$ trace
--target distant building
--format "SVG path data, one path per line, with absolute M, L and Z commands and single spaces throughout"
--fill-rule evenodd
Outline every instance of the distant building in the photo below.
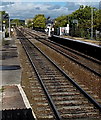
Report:
M 57 30 L 57 35 L 69 35 L 69 25 L 68 23 L 66 27 L 59 27 Z

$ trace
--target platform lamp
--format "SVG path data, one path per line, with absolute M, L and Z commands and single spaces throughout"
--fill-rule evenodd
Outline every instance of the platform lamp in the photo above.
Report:
M 5 32 L 6 25 L 6 21 L 9 21 L 9 16 L 7 12 L 2 16 L 2 24 L 4 32 Z
M 3 25 L 2 23 L 4 33 L 3 37 L 5 38 L 5 34 L 6 24 L 5 26 L 6 23 L 4 19 L 3 21 Z
M 10 25 L 11 25 L 10 20 L 10 14 L 9 16 L 9 37 L 11 37 L 11 33 L 10 28 L 11 30 Z
M 33 28 L 34 23 L 32 21 L 32 31 L 34 27 Z
M 6 12 L 5 19 L 8 19 L 9 27 L 9 38 L 11 36 L 10 29 L 10 16 L 8 12 Z

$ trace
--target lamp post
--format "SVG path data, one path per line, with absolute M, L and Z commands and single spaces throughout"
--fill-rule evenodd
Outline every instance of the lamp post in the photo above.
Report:
M 3 21 L 3 25 L 2 23 L 3 29 L 3 38 L 5 38 L 6 28 L 5 22 L 6 23 L 4 19 Z
M 9 33 L 9 37 L 11 37 L 10 26 L 10 15 L 7 11 L 6 14 L 7 14 L 5 18 L 8 19 L 9 29 L 8 28 Z
M 9 15 L 9 37 L 11 37 L 11 33 L 10 28 L 11 30 L 10 25 L 11 25 L 10 20 L 10 13 Z
M 32 23 L 32 31 L 33 29 L 33 21 Z
M 0 11 L 0 50 L 2 47 L 2 15 Z M 2 52 L 0 52 L 1 54 L 2 57 Z
M 11 25 L 10 22 L 10 15 L 9 17 L 9 37 L 11 37 L 11 33 L 10 28 L 11 30 L 10 25 Z

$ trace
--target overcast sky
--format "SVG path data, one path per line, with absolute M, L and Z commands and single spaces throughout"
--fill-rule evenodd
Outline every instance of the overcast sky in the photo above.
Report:
M 22 19 L 32 18 L 37 14 L 45 14 L 46 17 L 50 16 L 51 18 L 55 18 L 61 15 L 66 15 L 71 13 L 77 9 L 78 9 L 80 5 L 88 5 L 93 6 L 98 8 L 99 6 L 99 1 L 101 0 L 97 0 L 95 1 L 97 2 L 93 2 L 96 0 L 71 0 L 72 1 L 68 0 L 41 0 L 41 2 L 37 0 L 36 1 L 34 0 L 16 0 L 16 3 L 15 0 L 2 0 L 2 2 L 0 2 L 0 11 L 3 10 L 4 10 L 9 13 L 10 13 L 11 18 L 15 18 Z
M 7 1 L 12 2 L 12 1 L 15 2 L 61 2 L 59 1 L 64 2 L 100 2 L 101 0 L 0 0 L 0 1 L 5 2 L 9 2 Z

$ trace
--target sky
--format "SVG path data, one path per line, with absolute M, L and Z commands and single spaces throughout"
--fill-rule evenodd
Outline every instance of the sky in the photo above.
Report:
M 9 13 L 11 18 L 14 19 L 25 19 L 32 18 L 37 14 L 44 14 L 46 18 L 47 17 L 49 16 L 53 19 L 57 17 L 62 15 L 66 15 L 70 14 L 74 11 L 78 9 L 80 5 L 88 5 L 93 6 L 98 8 L 99 7 L 99 3 L 101 0 L 97 0 L 95 1 L 97 2 L 93 2 L 96 0 L 71 0 L 72 1 L 68 0 L 16 0 L 16 3 L 15 0 L 0 0 L 0 11 L 4 10 Z
M 99 2 L 101 1 L 101 0 L 0 0 L 0 1 L 7 2 L 16 2 L 14 1 L 19 2 L 96 2 L 94 1 Z

